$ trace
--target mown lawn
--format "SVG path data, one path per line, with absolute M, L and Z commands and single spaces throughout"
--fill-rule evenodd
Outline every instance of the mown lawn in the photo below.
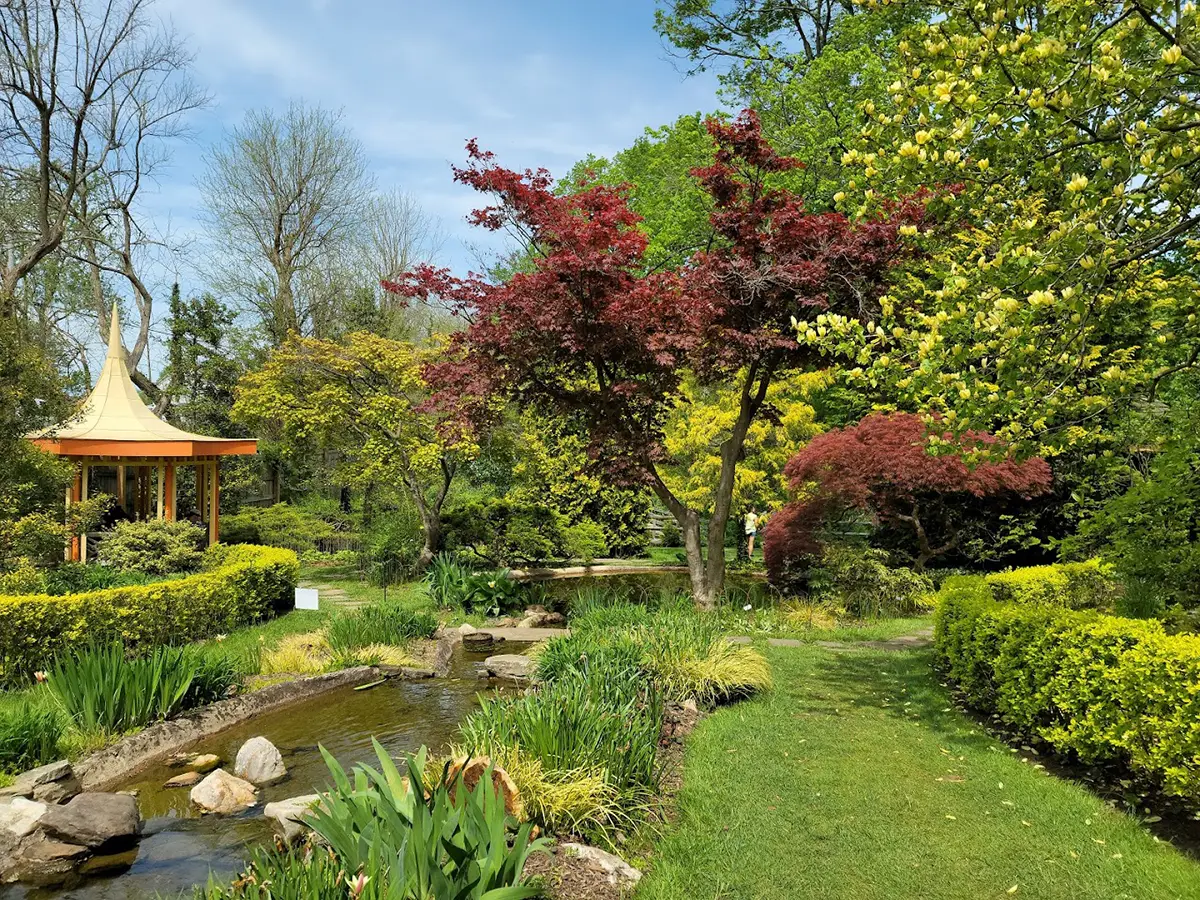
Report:
M 930 669 L 928 652 L 835 651 L 807 648 L 768 648 L 776 680 L 776 691 L 762 699 L 723 709 L 703 722 L 688 744 L 678 822 L 667 831 L 636 900 L 795 900 L 970 900 L 1013 897 L 1046 900 L 1165 900 L 1200 897 L 1200 864 L 1155 839 L 1131 817 L 1115 811 L 1082 788 L 1024 762 L 952 708 Z

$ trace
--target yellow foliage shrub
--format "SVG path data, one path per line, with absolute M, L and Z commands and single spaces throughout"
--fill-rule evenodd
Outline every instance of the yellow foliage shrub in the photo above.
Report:
M 203 639 L 263 620 L 275 611 L 291 607 L 298 575 L 298 562 L 294 551 L 247 545 L 216 545 L 205 552 L 204 570 L 188 577 L 145 585 L 125 586 L 58 596 L 41 594 L 0 596 L 0 669 L 7 680 L 30 676 L 34 671 L 49 668 L 54 658 L 64 650 L 86 644 L 120 640 L 134 648 Z
M 1172 795 L 1200 802 L 1200 636 L 1165 634 L 1160 623 L 1063 609 L 1044 604 L 1000 603 L 992 599 L 982 578 L 957 578 L 944 584 L 935 624 L 935 649 L 939 662 L 973 706 L 1086 762 L 1122 762 Z
M 317 674 L 325 671 L 331 660 L 331 651 L 327 640 L 323 632 L 288 635 L 282 638 L 274 648 L 264 650 L 261 656 L 260 667 L 260 674 L 266 675 L 279 674 Z

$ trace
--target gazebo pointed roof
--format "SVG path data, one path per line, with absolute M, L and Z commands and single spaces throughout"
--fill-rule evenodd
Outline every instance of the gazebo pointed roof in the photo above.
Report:
M 107 354 L 101 372 L 79 415 L 73 419 L 31 435 L 31 439 L 42 448 L 60 455 L 141 456 L 183 457 L 256 453 L 256 440 L 212 437 L 185 431 L 166 422 L 144 403 L 132 379 L 122 339 L 118 310 L 113 308 Z

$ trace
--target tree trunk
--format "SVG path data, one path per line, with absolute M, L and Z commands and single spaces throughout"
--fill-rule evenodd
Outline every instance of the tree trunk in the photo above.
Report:
M 438 514 L 422 515 L 422 527 L 424 542 L 414 569 L 414 574 L 420 576 L 428 569 L 436 555 L 442 529 Z
M 714 610 L 721 588 L 719 583 L 715 590 L 711 587 L 710 576 L 703 549 L 700 518 L 698 512 L 692 509 L 685 509 L 682 518 L 676 517 L 682 534 L 694 600 L 698 608 L 706 610 Z

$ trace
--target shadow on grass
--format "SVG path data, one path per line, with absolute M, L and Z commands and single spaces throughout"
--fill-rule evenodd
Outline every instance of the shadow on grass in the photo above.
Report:
M 1160 840 L 1167 841 L 1193 859 L 1200 861 L 1200 814 L 1138 779 L 1124 764 L 1089 765 L 1055 753 L 1053 748 L 1004 729 L 981 713 L 959 704 L 933 667 L 931 650 L 894 653 L 843 651 L 827 654 L 815 669 L 820 680 L 831 695 L 830 700 L 844 707 L 869 708 L 905 721 L 919 724 L 935 737 L 954 740 L 970 748 L 984 750 L 998 742 L 1015 751 L 1014 757 L 1042 767 L 1058 778 L 1075 783 L 1107 803 L 1139 819 L 1142 825 Z

